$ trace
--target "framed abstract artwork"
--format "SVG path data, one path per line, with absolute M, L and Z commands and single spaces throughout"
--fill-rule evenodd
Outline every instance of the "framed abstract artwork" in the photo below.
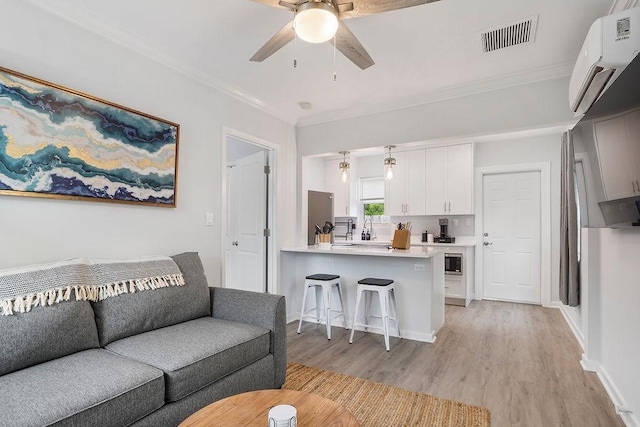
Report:
M 8 195 L 125 203 L 165 207 L 176 207 L 179 125 L 159 118 L 0 67 L 0 195 Z

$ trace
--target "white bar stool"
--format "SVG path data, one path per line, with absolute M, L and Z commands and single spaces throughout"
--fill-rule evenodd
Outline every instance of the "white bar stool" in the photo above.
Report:
M 390 351 L 389 336 L 389 320 L 393 320 L 396 325 L 398 338 L 401 338 L 400 325 L 399 325 L 396 302 L 394 281 L 389 279 L 370 278 L 366 278 L 358 281 L 357 294 L 354 316 L 349 343 L 352 343 L 356 326 L 364 326 L 364 331 L 367 332 L 367 328 L 371 327 L 383 330 L 386 350 Z M 379 298 L 381 315 L 368 315 L 370 303 L 370 295 L 375 292 Z M 358 323 L 357 320 L 360 303 L 363 293 L 366 299 L 364 308 L 365 316 L 364 323 Z M 369 325 L 369 317 L 380 317 L 382 320 L 382 328 L 375 326 Z M 391 308 L 393 312 L 393 318 L 390 314 Z
M 304 318 L 311 318 L 314 316 L 307 316 L 312 311 L 316 311 L 315 319 L 318 324 L 322 319 L 320 308 L 320 301 L 323 302 L 324 319 L 326 320 L 327 338 L 331 340 L 331 324 L 333 320 L 341 316 L 344 318 L 345 329 L 348 329 L 343 300 L 340 277 L 339 275 L 321 274 L 306 275 L 305 286 L 300 317 L 297 333 L 301 332 L 302 323 Z M 315 298 L 317 306 L 305 312 L 306 302 L 308 291 L 310 287 L 314 287 L 316 292 Z M 337 290 L 338 297 L 340 304 L 340 310 L 332 309 L 331 302 L 332 290 L 335 286 Z M 332 317 L 331 312 L 339 313 Z

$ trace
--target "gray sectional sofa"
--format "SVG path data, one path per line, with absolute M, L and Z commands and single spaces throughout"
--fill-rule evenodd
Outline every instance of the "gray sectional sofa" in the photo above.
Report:
M 0 426 L 175 426 L 191 414 L 210 403 L 230 395 L 258 389 L 279 388 L 285 381 L 286 358 L 285 305 L 284 297 L 208 286 L 200 259 L 196 253 L 184 253 L 173 257 L 184 277 L 185 285 L 121 295 L 96 302 L 68 301 L 45 307 L 35 307 L 28 313 L 0 316 Z

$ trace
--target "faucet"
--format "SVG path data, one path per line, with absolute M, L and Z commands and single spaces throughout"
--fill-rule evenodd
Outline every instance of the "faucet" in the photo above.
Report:
M 345 240 L 353 240 L 353 221 L 350 217 L 347 222 L 347 230 L 345 236 Z

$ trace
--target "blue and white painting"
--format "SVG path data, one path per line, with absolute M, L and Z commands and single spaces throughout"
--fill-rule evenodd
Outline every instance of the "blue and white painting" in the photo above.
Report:
M 95 200 L 175 207 L 179 125 L 65 89 L 0 67 L 0 194 L 44 197 L 81 198 Z

